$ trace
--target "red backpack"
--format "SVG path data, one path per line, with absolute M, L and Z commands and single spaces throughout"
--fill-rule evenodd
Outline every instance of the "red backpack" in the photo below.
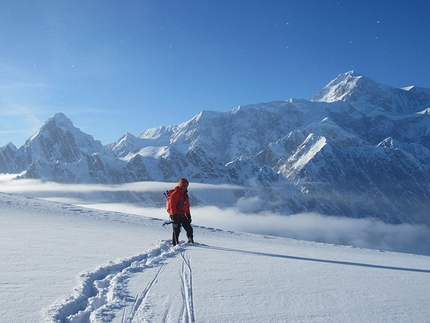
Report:
M 169 206 L 171 203 L 171 196 L 174 191 L 174 189 L 170 189 L 172 190 L 166 190 L 166 192 L 164 194 L 166 198 L 166 210 L 169 210 Z
M 172 189 L 170 190 L 166 190 L 164 194 L 166 198 L 166 210 L 168 211 L 174 209 L 171 207 L 172 201 L 172 194 L 175 190 L 176 189 Z M 180 209 L 186 204 L 187 198 L 187 194 L 184 194 L 184 196 L 183 200 L 177 202 L 175 209 Z

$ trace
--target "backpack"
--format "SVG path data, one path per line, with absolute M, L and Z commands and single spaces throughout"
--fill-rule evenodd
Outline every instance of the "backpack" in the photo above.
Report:
M 172 209 L 168 206 L 170 206 L 172 202 L 171 199 L 172 194 L 175 190 L 176 189 L 172 189 L 170 190 L 166 190 L 164 193 L 164 194 L 166 198 L 166 210 Z M 179 208 L 186 203 L 187 198 L 187 194 L 184 194 L 184 198 L 182 201 L 178 201 L 178 202 L 176 206 L 177 210 Z
M 170 208 L 172 194 L 175 190 L 176 189 L 172 189 L 170 190 L 166 190 L 164 193 L 166 200 L 166 210 L 169 210 Z M 183 204 L 187 203 L 186 202 L 187 195 L 185 193 L 184 195 L 184 199 L 183 201 L 179 201 L 178 204 L 179 206 L 181 203 Z M 163 223 L 163 226 L 168 225 L 173 223 L 172 220 L 170 220 Z
M 172 190 L 166 190 L 164 193 L 166 200 L 166 210 L 170 209 L 169 208 L 170 203 L 171 205 L 171 196 L 174 191 L 174 189 L 170 189 Z

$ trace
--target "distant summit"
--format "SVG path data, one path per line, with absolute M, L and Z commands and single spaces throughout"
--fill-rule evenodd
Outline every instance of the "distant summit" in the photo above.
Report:
M 330 82 L 317 94 L 310 101 L 319 102 L 325 102 L 329 103 L 339 101 L 348 101 L 351 97 L 354 91 L 358 88 L 363 88 L 367 86 L 368 82 L 374 83 L 373 85 L 378 86 L 378 85 L 369 79 L 363 78 L 362 74 L 359 74 L 354 71 L 349 71 L 349 72 L 338 75 L 335 79 Z
M 428 89 L 412 87 L 406 87 L 401 89 L 393 88 L 389 86 L 379 84 L 371 79 L 364 76 L 353 71 L 348 72 L 340 75 L 333 80 L 311 99 L 311 101 L 318 102 L 325 102 L 329 103 L 341 101 L 352 104 L 355 106 L 361 105 L 365 107 L 373 106 L 377 109 L 382 109 L 386 112 L 401 114 L 416 113 L 430 107 L 430 92 Z
M 35 162 L 42 157 L 48 161 L 61 161 L 70 163 L 89 155 L 103 151 L 103 145 L 98 141 L 94 140 L 92 136 L 84 133 L 74 126 L 70 119 L 66 117 L 63 113 L 56 113 L 48 119 L 38 132 L 33 135 L 29 140 L 27 140 L 22 148 L 26 153 L 28 159 Z

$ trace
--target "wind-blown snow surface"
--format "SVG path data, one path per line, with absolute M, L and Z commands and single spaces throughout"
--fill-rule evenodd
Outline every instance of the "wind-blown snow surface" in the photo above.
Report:
M 170 247 L 170 227 L 161 227 L 162 220 L 114 212 L 93 210 L 80 207 L 9 194 L 0 194 L 0 271 L 0 316 L 2 322 L 26 323 L 31 322 L 359 322 L 430 322 L 430 257 L 308 242 L 283 238 L 234 232 L 195 226 L 195 245 L 186 244 Z

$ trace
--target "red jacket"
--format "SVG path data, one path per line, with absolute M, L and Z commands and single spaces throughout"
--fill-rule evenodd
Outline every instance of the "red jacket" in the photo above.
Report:
M 171 215 L 179 214 L 182 215 L 190 214 L 190 204 L 188 194 L 181 187 L 177 186 L 173 189 L 175 190 L 170 194 L 169 199 L 167 205 L 167 212 Z

